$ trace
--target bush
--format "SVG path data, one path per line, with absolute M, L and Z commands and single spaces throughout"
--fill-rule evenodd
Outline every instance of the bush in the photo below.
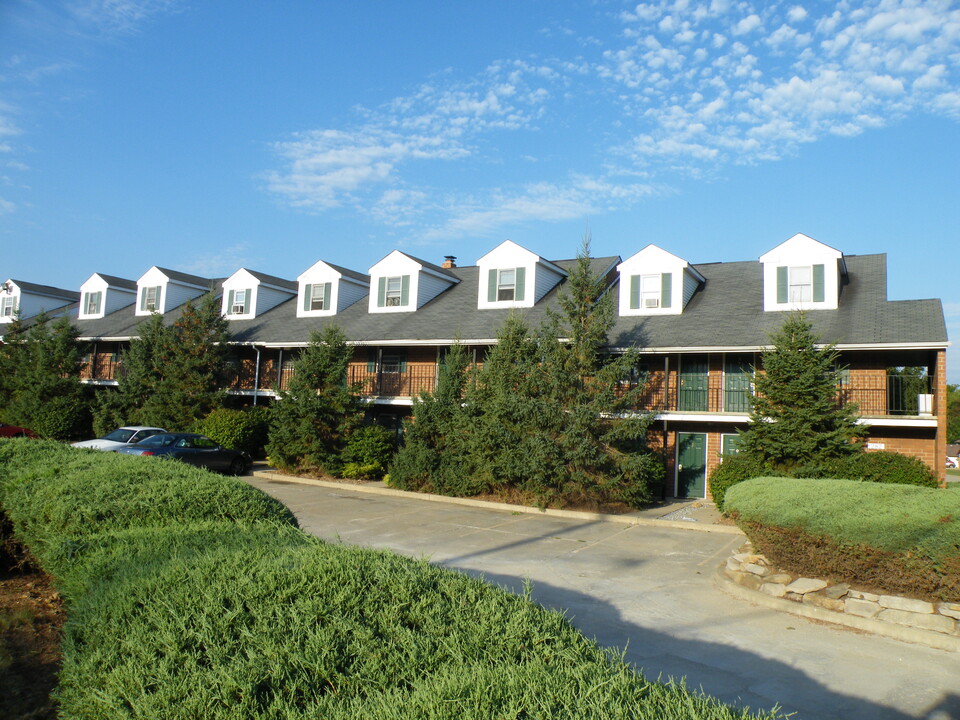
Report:
M 209 437 L 227 448 L 245 451 L 253 457 L 262 457 L 268 437 L 270 418 L 270 409 L 263 407 L 253 407 L 243 410 L 222 408 L 214 410 L 204 418 L 194 424 L 193 430 Z
M 735 484 L 760 476 L 779 476 L 783 473 L 775 471 L 764 465 L 762 461 L 750 455 L 741 453 L 724 456 L 721 464 L 716 467 L 709 478 L 709 487 L 711 495 L 718 509 L 722 511 L 726 510 L 724 503 L 727 491 Z
M 863 588 L 953 602 L 960 600 L 960 494 L 900 484 L 887 484 L 831 479 L 791 479 L 767 477 L 749 480 L 729 489 L 724 505 L 757 549 L 782 568 L 808 576 L 819 576 L 858 584 Z
M 933 488 L 938 487 L 938 480 L 928 465 L 918 458 L 890 451 L 870 451 L 843 458 L 831 459 L 816 465 L 800 467 L 795 472 L 796 477 L 829 478 L 840 478 L 870 482 L 914 485 Z
M 325 543 L 296 530 L 285 508 L 240 481 L 165 462 L 67 448 L 51 443 L 0 442 L 0 501 L 19 529 L 27 528 L 31 548 L 63 589 L 69 604 L 57 698 L 61 718 L 143 717 L 229 719 L 241 717 L 346 719 L 536 717 L 620 718 L 651 717 L 697 720 L 724 720 L 753 717 L 674 683 L 650 683 L 615 652 L 603 650 L 576 631 L 562 615 L 472 577 L 388 553 Z
M 348 436 L 342 456 L 345 464 L 341 473 L 344 477 L 360 479 L 382 478 L 395 451 L 394 433 L 379 425 L 371 424 L 359 427 Z

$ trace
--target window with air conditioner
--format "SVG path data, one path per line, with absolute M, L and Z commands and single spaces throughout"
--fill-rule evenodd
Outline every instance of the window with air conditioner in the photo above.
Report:
M 385 307 L 394 307 L 401 306 L 402 302 L 402 276 L 386 278 L 385 303 Z
M 141 292 L 141 301 L 140 308 L 144 311 L 155 312 L 159 309 L 160 286 L 144 287 Z
M 242 315 L 250 313 L 250 305 L 251 289 L 243 290 L 230 290 L 228 298 L 228 314 L 233 315 Z
M 640 284 L 641 306 L 647 309 L 653 309 L 661 307 L 661 274 L 654 274 L 640 276 Z

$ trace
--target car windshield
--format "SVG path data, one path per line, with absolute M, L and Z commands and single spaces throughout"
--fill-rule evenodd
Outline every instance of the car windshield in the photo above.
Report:
M 134 433 L 133 429 L 119 428 L 106 435 L 103 439 L 118 442 L 127 442 Z

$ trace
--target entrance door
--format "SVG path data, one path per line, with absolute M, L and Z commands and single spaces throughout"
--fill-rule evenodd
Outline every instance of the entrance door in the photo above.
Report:
M 706 494 L 706 433 L 677 433 L 677 474 L 676 497 L 691 497 L 704 498 Z

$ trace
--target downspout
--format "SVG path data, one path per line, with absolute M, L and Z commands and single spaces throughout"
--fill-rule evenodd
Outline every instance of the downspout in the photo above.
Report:
M 283 348 L 280 348 L 278 352 L 277 380 L 276 385 L 278 391 L 282 389 L 282 379 L 283 357 Z

